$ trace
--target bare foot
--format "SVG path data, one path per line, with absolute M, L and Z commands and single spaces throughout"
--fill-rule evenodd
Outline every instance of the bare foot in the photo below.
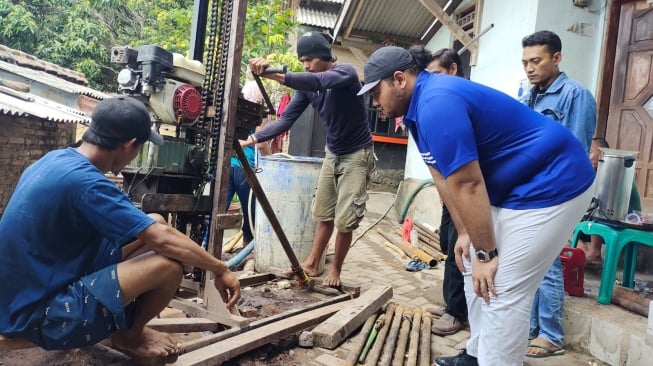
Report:
M 169 334 L 161 332 L 145 327 L 141 333 L 135 335 L 129 330 L 116 332 L 111 338 L 112 344 L 120 351 L 131 357 L 137 356 L 142 357 L 166 357 L 170 360 L 170 355 L 176 359 L 179 349 L 177 344 Z
M 336 288 L 340 288 L 341 286 L 340 276 L 340 272 L 335 270 L 336 269 L 331 268 L 329 271 L 328 275 L 324 278 L 322 285 L 328 287 Z

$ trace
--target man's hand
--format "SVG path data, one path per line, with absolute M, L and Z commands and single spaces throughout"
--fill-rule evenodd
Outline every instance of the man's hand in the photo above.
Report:
M 489 304 L 490 300 L 490 293 L 496 297 L 497 295 L 494 283 L 495 274 L 496 274 L 498 266 L 498 256 L 489 261 L 484 263 L 475 258 L 472 264 L 472 280 L 475 294 L 485 300 L 486 304 Z
M 227 307 L 230 308 L 236 304 L 240 297 L 240 284 L 238 280 L 231 271 L 228 270 L 221 273 L 222 274 L 215 273 L 215 279 L 214 284 L 216 288 L 220 294 Z
M 270 65 L 269 61 L 264 58 L 254 58 L 249 60 L 249 67 L 253 74 L 260 75 L 262 74 L 264 70 L 270 66 Z
M 463 255 L 469 262 L 470 258 L 469 249 L 471 242 L 469 237 L 466 233 L 462 234 L 459 233 L 454 249 L 455 257 L 456 264 L 461 273 L 466 273 L 465 268 L 463 264 Z

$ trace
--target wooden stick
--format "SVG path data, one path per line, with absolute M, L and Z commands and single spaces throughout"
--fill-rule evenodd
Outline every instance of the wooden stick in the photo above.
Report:
M 407 358 L 406 362 L 406 366 L 417 366 L 417 360 L 419 347 L 420 333 L 421 329 L 420 328 L 422 321 L 422 308 L 417 308 L 413 310 L 413 314 L 412 325 L 409 337 L 409 342 Z
M 389 303 L 386 308 L 386 313 L 382 316 L 384 316 L 383 325 L 377 336 L 377 338 L 373 345 L 365 364 L 375 366 L 380 358 L 382 350 L 384 349 L 385 341 L 391 325 L 395 309 L 396 309 L 397 305 L 393 303 Z
M 422 321 L 420 341 L 420 349 L 419 366 L 430 366 L 431 364 L 431 314 L 427 312 L 424 312 Z
M 397 252 L 401 257 L 401 259 L 405 259 L 408 258 L 404 252 L 399 248 L 395 245 L 387 241 L 385 241 L 384 244 L 389 248 Z
M 406 309 L 403 314 L 397 344 L 392 363 L 393 366 L 403 366 L 408 342 L 413 315 L 412 309 Z
M 438 261 L 434 258 L 423 251 L 419 250 L 414 247 L 409 243 L 402 240 L 401 242 L 394 241 L 394 239 L 387 234 L 380 228 L 376 231 L 387 240 L 391 242 L 397 246 L 402 250 L 410 257 L 414 259 L 419 259 L 427 263 L 430 267 L 434 267 L 437 265 Z
M 414 225 L 417 231 L 419 236 L 423 236 L 427 238 L 431 241 L 436 242 L 439 244 L 440 240 L 440 239 L 439 235 L 437 235 L 431 232 L 427 231 L 424 228 L 420 227 L 422 226 Z
M 614 289 L 611 301 L 612 303 L 620 306 L 625 309 L 636 313 L 645 317 L 649 317 L 649 306 L 650 300 L 645 298 L 641 297 L 637 294 L 631 289 L 620 286 L 615 286 Z
M 396 346 L 404 311 L 404 306 L 398 305 L 395 310 L 391 326 L 385 344 L 382 354 L 381 358 L 378 364 L 380 366 L 389 366 L 391 362 Z
M 375 313 L 368 318 L 362 328 L 358 336 L 360 339 L 353 347 L 350 351 L 345 361 L 345 366 L 355 366 L 358 362 L 358 358 L 366 343 L 367 339 L 373 328 L 375 324 L 378 314 Z

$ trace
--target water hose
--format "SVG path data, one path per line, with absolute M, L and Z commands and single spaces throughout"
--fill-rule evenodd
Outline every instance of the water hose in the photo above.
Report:
M 255 244 L 255 240 L 251 240 L 250 243 L 237 254 L 226 262 L 226 263 L 230 270 L 232 270 L 241 264 L 245 259 L 253 250 Z
M 404 204 L 400 212 L 400 223 L 406 216 L 409 208 L 417 194 L 425 187 L 427 186 L 434 185 L 434 183 L 432 179 L 428 179 L 423 181 L 422 181 L 415 190 L 408 198 Z

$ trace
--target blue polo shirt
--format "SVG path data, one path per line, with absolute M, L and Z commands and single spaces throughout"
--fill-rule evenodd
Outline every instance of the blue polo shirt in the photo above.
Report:
M 553 206 L 572 199 L 590 187 L 594 178 L 594 172 L 587 154 L 579 141 L 564 127 L 552 120 L 532 110 L 511 97 L 491 88 L 454 76 L 421 72 L 418 76 L 404 121 L 415 140 L 418 149 L 426 164 L 438 170 L 446 178 L 464 165 L 477 160 L 481 169 L 491 204 L 498 207 L 514 209 L 532 209 Z
M 19 335 L 32 329 L 44 313 L 44 302 L 75 281 L 92 272 L 100 246 L 105 240 L 119 248 L 155 222 L 135 206 L 126 195 L 85 157 L 72 148 L 50 152 L 27 168 L 22 175 L 0 221 L 0 333 L 7 335 Z

